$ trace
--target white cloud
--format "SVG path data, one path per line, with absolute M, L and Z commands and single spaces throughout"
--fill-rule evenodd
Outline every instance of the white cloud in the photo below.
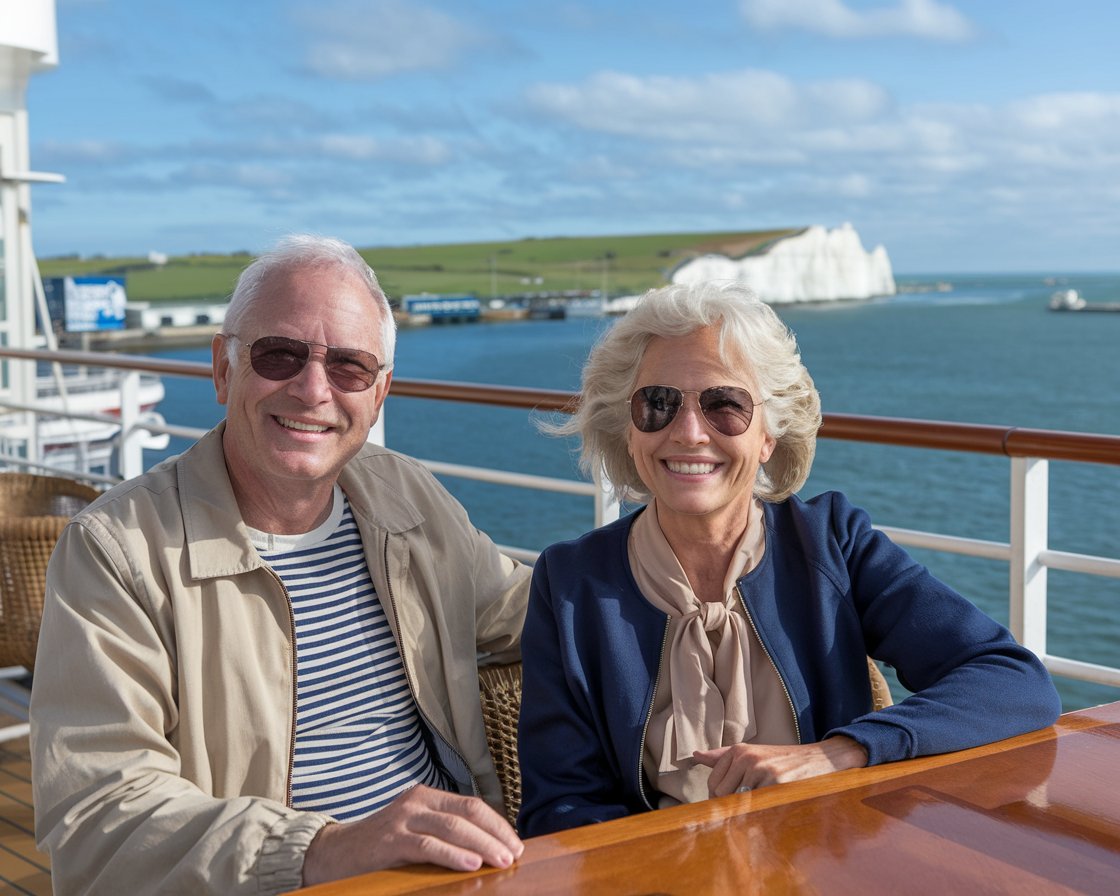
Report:
M 433 137 L 423 136 L 412 138 L 383 139 L 368 135 L 330 134 L 316 139 L 314 149 L 326 156 L 355 161 L 398 161 L 420 166 L 433 166 L 445 163 L 452 155 L 446 143 Z
M 634 179 L 637 175 L 635 169 L 627 163 L 625 159 L 602 154 L 595 154 L 579 161 L 572 167 L 571 172 L 574 178 L 598 181 L 625 180 Z
M 1120 138 L 1120 95 L 1088 92 L 1065 92 L 1041 94 L 1014 103 L 1010 110 L 1012 117 L 1026 126 L 1036 130 L 1053 132 L 1060 137 L 1064 135 L 1077 140 L 1083 140 L 1086 127 L 1094 132 L 1107 131 Z
M 281 96 L 260 94 L 242 99 L 214 103 L 205 113 L 207 119 L 228 132 L 257 131 L 264 129 L 283 132 L 323 128 L 327 126 L 328 114 L 323 108 L 299 100 Z
M 740 9 L 746 21 L 757 28 L 775 30 L 787 28 L 800 29 L 837 38 L 874 38 L 904 36 L 946 41 L 965 41 L 975 36 L 976 30 L 967 17 L 952 6 L 933 0 L 897 0 L 896 4 L 861 10 L 852 9 L 844 0 L 740 0 Z
M 72 164 L 119 165 L 133 161 L 143 153 L 132 145 L 112 140 L 87 138 L 68 141 L 54 140 L 46 140 L 35 147 L 41 155 L 42 162 L 48 166 L 64 166 Z
M 687 78 L 655 76 L 645 78 L 618 72 L 599 72 L 579 85 L 540 84 L 529 87 L 525 94 L 528 104 L 539 113 L 575 124 L 590 131 L 676 141 L 706 140 L 717 143 L 742 137 L 744 128 L 775 130 L 815 123 L 859 123 L 880 114 L 891 105 L 885 91 L 872 83 L 853 79 L 814 83 L 801 88 L 780 74 L 758 70 L 746 70 Z
M 874 191 L 872 178 L 864 174 L 852 173 L 841 177 L 834 181 L 834 187 L 836 194 L 849 198 L 865 198 L 871 195 Z
M 1120 94 L 1097 92 L 1045 93 L 1002 103 L 929 103 L 900 107 L 881 87 L 866 81 L 799 82 L 771 71 L 750 70 L 685 78 L 601 72 L 575 84 L 537 84 L 526 91 L 525 100 L 539 116 L 552 119 L 568 148 L 561 176 L 571 176 L 602 155 L 625 158 L 629 176 L 603 185 L 606 196 L 620 203 L 628 184 L 658 183 L 666 206 L 730 208 L 737 202 L 756 216 L 782 208 L 790 220 L 819 217 L 821 209 L 842 208 L 848 218 L 910 213 L 916 208 L 980 221 L 987 213 L 1037 215 L 1037 207 L 1063 202 L 1075 218 L 1073 195 L 1089 207 L 1106 199 L 1120 181 Z
M 863 79 L 799 83 L 775 72 L 753 69 L 693 77 L 641 76 L 613 71 L 599 72 L 581 82 L 536 84 L 525 90 L 524 101 L 539 116 L 550 119 L 568 133 L 573 127 L 590 134 L 649 144 L 644 156 L 692 168 L 744 165 L 789 166 L 808 164 L 827 166 L 842 157 L 861 156 L 901 167 L 909 165 L 942 174 L 988 170 L 999 179 L 1001 160 L 1021 160 L 1037 167 L 1058 169 L 1080 164 L 1115 173 L 1120 161 L 1120 94 L 1097 92 L 1042 93 L 1005 104 L 943 103 L 899 108 L 883 88 Z
M 293 184 L 293 179 L 290 173 L 277 167 L 256 163 L 218 164 L 211 162 L 198 162 L 184 166 L 172 175 L 174 180 L 195 185 L 209 185 L 247 190 L 253 193 L 260 191 L 265 195 L 273 195 L 285 193 Z
M 322 76 L 356 81 L 375 80 L 401 72 L 444 69 L 454 66 L 471 49 L 485 42 L 485 37 L 474 28 L 436 9 L 399 0 L 333 0 L 333 2 L 310 4 L 295 16 L 309 36 L 304 63 L 311 71 Z

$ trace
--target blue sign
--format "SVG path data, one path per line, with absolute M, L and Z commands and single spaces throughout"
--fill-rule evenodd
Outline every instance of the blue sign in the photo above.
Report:
M 44 291 L 51 320 L 61 324 L 66 332 L 75 332 L 125 329 L 125 306 L 127 300 L 124 277 L 88 276 L 49 278 L 44 280 Z

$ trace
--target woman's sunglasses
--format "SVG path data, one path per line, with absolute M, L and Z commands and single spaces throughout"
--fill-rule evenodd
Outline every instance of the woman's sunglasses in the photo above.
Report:
M 653 385 L 639 388 L 629 400 L 632 423 L 642 433 L 653 433 L 662 430 L 672 422 L 683 405 L 685 394 L 696 395 L 700 410 L 704 418 L 713 429 L 726 436 L 738 436 L 747 431 L 753 418 L 753 409 L 758 405 L 744 388 L 729 386 L 712 387 L 699 392 L 662 385 Z
M 241 343 L 248 347 L 252 369 L 261 377 L 274 381 L 284 381 L 296 377 L 310 361 L 313 348 L 324 350 L 323 364 L 329 381 L 337 389 L 344 392 L 360 392 L 368 389 L 375 383 L 382 366 L 374 354 L 361 350 L 344 348 L 278 336 L 263 336 L 250 343 Z M 220 334 L 227 338 L 239 338 L 233 334 Z

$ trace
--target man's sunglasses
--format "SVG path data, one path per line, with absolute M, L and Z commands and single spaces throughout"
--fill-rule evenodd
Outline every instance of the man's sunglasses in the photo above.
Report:
M 284 381 L 296 377 L 310 361 L 313 349 L 321 349 L 325 352 L 322 360 L 329 382 L 342 392 L 360 392 L 368 389 L 375 383 L 382 366 L 374 354 L 356 349 L 344 348 L 278 336 L 263 336 L 250 343 L 241 343 L 248 347 L 252 369 L 261 377 L 274 381 Z M 227 338 L 240 338 L 233 334 L 220 334 Z
M 632 423 L 642 433 L 653 433 L 662 430 L 672 422 L 683 405 L 685 394 L 696 395 L 700 410 L 704 418 L 713 429 L 726 436 L 737 436 L 747 432 L 753 417 L 753 409 L 758 405 L 744 388 L 729 386 L 716 386 L 701 391 L 685 390 L 663 385 L 653 385 L 639 388 L 629 400 Z

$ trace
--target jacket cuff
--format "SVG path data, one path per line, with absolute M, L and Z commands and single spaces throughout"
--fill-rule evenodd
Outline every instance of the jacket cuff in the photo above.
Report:
M 882 719 L 862 716 L 847 725 L 832 729 L 825 734 L 825 738 L 840 735 L 845 735 L 860 744 L 868 753 L 868 767 L 885 763 L 914 758 L 917 754 L 917 747 L 912 734 L 906 729 L 898 725 L 884 723 Z
M 279 819 L 266 835 L 262 844 L 257 864 L 258 892 L 267 896 L 277 896 L 303 887 L 302 866 L 311 841 L 325 825 L 334 821 L 329 816 L 312 812 L 299 812 Z

